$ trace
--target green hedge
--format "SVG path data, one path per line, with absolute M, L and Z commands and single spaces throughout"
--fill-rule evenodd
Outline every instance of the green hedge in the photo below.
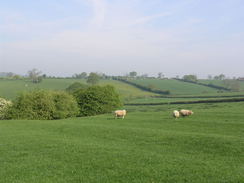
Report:
M 79 111 L 78 105 L 73 96 L 65 92 L 59 91 L 52 91 L 36 90 L 38 91 L 33 91 L 20 94 L 13 103 L 12 107 L 10 107 L 7 113 L 7 118 L 10 119 L 59 119 L 71 117 L 78 115 Z

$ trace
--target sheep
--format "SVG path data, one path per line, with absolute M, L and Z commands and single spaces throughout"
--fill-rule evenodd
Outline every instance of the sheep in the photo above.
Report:
M 117 110 L 113 113 L 115 114 L 115 118 L 122 117 L 123 120 L 126 114 L 126 110 Z
M 193 114 L 194 114 L 192 110 L 187 110 L 183 109 L 181 110 L 180 111 L 180 115 L 185 116 L 189 116 Z
M 173 113 L 173 117 L 177 118 L 176 119 L 180 117 L 180 112 L 178 110 L 174 110 Z

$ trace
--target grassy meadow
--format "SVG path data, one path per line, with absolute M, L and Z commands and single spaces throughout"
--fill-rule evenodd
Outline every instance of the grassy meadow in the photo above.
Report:
M 42 120 L 22 120 L 0 121 L 0 137 L 1 141 L 0 148 L 0 182 L 23 182 L 27 183 L 40 182 L 112 182 L 194 182 L 225 182 L 232 183 L 243 182 L 244 178 L 243 172 L 244 130 L 244 114 L 239 109 L 244 107 L 244 103 L 205 104 L 186 106 L 181 105 L 159 106 L 145 109 L 134 107 L 128 108 L 128 114 L 125 119 L 114 119 L 112 114 L 108 114 L 90 117 L 48 121 Z M 175 120 L 171 116 L 171 110 L 177 108 L 190 108 L 196 113 L 192 116 Z
M 86 79 L 43 79 L 43 81 L 42 82 L 37 84 L 33 83 L 29 80 L 7 80 L 1 79 L 0 82 L 0 97 L 3 97 L 9 99 L 13 99 L 20 93 L 24 91 L 28 91 L 38 89 L 59 90 L 64 90 L 70 85 L 75 82 L 86 83 Z M 101 80 L 99 84 L 104 85 L 109 84 L 114 86 L 119 94 L 121 95 L 123 99 L 127 100 L 131 98 L 140 97 L 145 97 L 154 96 L 158 95 L 150 92 L 143 91 L 133 86 L 113 80 Z
M 217 86 L 226 87 L 223 80 L 207 80 L 202 79 L 197 82 L 199 82 L 205 84 L 212 84 Z M 240 90 L 240 91 L 244 91 L 244 81 L 235 81 L 239 84 Z
M 158 183 L 162 182 L 173 183 L 187 182 L 192 183 L 239 183 L 244 182 L 244 158 L 243 154 L 244 150 L 244 101 L 235 103 L 219 103 L 164 105 L 123 106 L 127 111 L 126 119 L 114 119 L 113 113 L 87 117 L 65 119 L 61 120 L 0 120 L 0 183 L 51 183 L 56 182 L 60 183 L 75 182 L 100 183 L 112 183 L 116 182 L 127 183 Z M 176 101 L 203 100 L 211 98 L 201 98 L 196 96 L 211 96 L 218 95 L 214 89 L 208 88 L 209 93 L 201 93 L 207 89 L 197 85 L 200 89 L 195 89 L 187 83 L 180 82 L 180 86 L 174 86 L 177 95 L 182 98 L 153 98 L 156 94 L 145 92 L 127 84 L 111 80 L 102 80 L 100 84 L 112 84 L 122 96 L 127 103 L 154 103 Z M 0 80 L 0 96 L 12 99 L 21 91 L 32 90 L 36 88 L 62 90 L 76 81 L 85 82 L 85 80 L 69 79 L 45 79 L 41 84 L 35 84 L 22 80 Z M 190 109 L 195 112 L 192 116 L 176 119 L 171 116 L 174 109 Z M 156 80 L 155 83 L 168 82 L 172 81 L 173 85 L 180 81 L 170 80 Z M 242 92 L 230 93 L 226 92 L 220 95 L 242 95 Z M 193 98 L 183 98 L 187 96 Z
M 163 90 L 168 90 L 174 95 L 180 95 L 178 94 L 184 95 L 188 95 L 193 94 L 191 95 L 207 94 L 211 93 L 212 94 L 217 93 L 218 90 L 214 89 L 209 87 L 201 86 L 195 84 L 183 82 L 177 80 L 169 79 L 171 80 L 165 79 L 166 80 L 160 79 L 136 79 L 131 81 L 141 85 L 154 87 L 155 88 Z

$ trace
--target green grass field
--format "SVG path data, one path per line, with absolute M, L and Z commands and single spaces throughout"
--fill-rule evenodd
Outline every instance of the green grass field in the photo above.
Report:
M 35 84 L 28 80 L 5 80 L 1 79 L 0 82 L 0 97 L 3 97 L 9 99 L 13 99 L 20 93 L 24 91 L 28 91 L 36 89 L 40 89 L 59 90 L 63 90 L 73 83 L 76 82 L 86 83 L 87 82 L 83 79 L 44 79 L 41 83 L 37 84 Z M 100 83 L 102 85 L 108 84 L 113 85 L 121 96 L 126 100 L 136 97 L 149 96 L 153 96 L 158 95 L 150 92 L 146 92 L 127 84 L 118 81 L 110 80 L 101 80 Z
M 202 79 L 198 81 L 198 82 L 206 84 L 212 84 L 217 86 L 226 87 L 223 80 L 206 80 Z M 239 85 L 240 89 L 240 91 L 244 91 L 244 81 L 237 81 Z
M 153 106 L 127 106 L 128 113 L 125 119 L 114 119 L 112 114 L 108 114 L 90 117 L 48 121 L 42 120 L 20 120 L 0 121 L 0 182 L 4 183 L 13 182 L 23 183 L 48 182 L 87 182 L 92 183 L 125 182 L 132 183 L 165 182 L 170 183 L 187 182 L 198 183 L 217 182 L 236 183 L 244 182 L 244 159 L 243 155 L 244 149 L 244 115 L 243 111 L 244 103 L 204 104 Z M 194 110 L 194 115 L 176 120 L 171 117 L 172 109 L 187 108 Z
M 217 92 L 217 90 L 209 87 L 201 86 L 195 84 L 183 82 L 175 80 L 170 79 L 172 80 L 153 79 L 138 79 L 136 80 L 131 80 L 131 81 L 141 85 L 148 86 L 152 86 L 158 89 L 164 90 L 168 90 L 174 95 L 180 95 L 178 94 L 185 95 L 192 95 L 207 94 L 211 93 L 212 94 L 216 94 Z

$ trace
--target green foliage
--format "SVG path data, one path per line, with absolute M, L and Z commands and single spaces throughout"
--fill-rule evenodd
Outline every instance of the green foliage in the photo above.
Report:
M 132 77 L 136 77 L 137 76 L 137 72 L 135 71 L 133 71 L 129 73 L 129 76 Z
M 87 73 L 85 72 L 83 72 L 79 74 L 75 74 L 74 73 L 73 78 L 81 79 L 85 79 L 87 77 Z
M 87 83 L 93 85 L 98 84 L 98 83 L 100 79 L 100 77 L 97 73 L 91 72 L 88 77 L 87 79 Z
M 13 104 L 13 105 L 9 110 L 7 116 L 8 119 L 50 119 L 48 120 L 54 119 L 58 119 L 70 117 L 75 116 L 78 114 L 79 110 L 77 104 L 75 100 L 72 96 L 67 93 L 58 91 L 50 91 L 38 90 L 36 91 L 35 91 L 23 93 L 17 97 Z
M 70 93 L 72 93 L 80 89 L 84 89 L 88 88 L 88 85 L 78 82 L 75 82 L 71 84 L 71 85 L 66 88 L 66 91 Z
M 29 71 L 28 72 L 29 78 L 31 79 L 33 83 L 40 83 L 42 80 L 42 76 L 40 75 L 41 73 L 41 71 L 36 70 L 38 69 L 33 69 Z
M 12 104 L 12 102 L 2 98 L 0 98 L 0 119 L 5 119 L 6 118 L 6 114 L 9 108 Z
M 187 81 L 196 82 L 197 82 L 197 76 L 195 75 L 184 75 L 183 78 L 183 80 Z
M 105 86 L 92 86 L 86 89 L 83 89 L 78 91 L 74 94 L 77 100 L 78 104 L 80 108 L 80 116 L 89 116 L 94 115 L 101 114 L 113 111 L 113 110 L 122 105 L 119 95 L 116 92 L 113 86 L 107 85 Z

